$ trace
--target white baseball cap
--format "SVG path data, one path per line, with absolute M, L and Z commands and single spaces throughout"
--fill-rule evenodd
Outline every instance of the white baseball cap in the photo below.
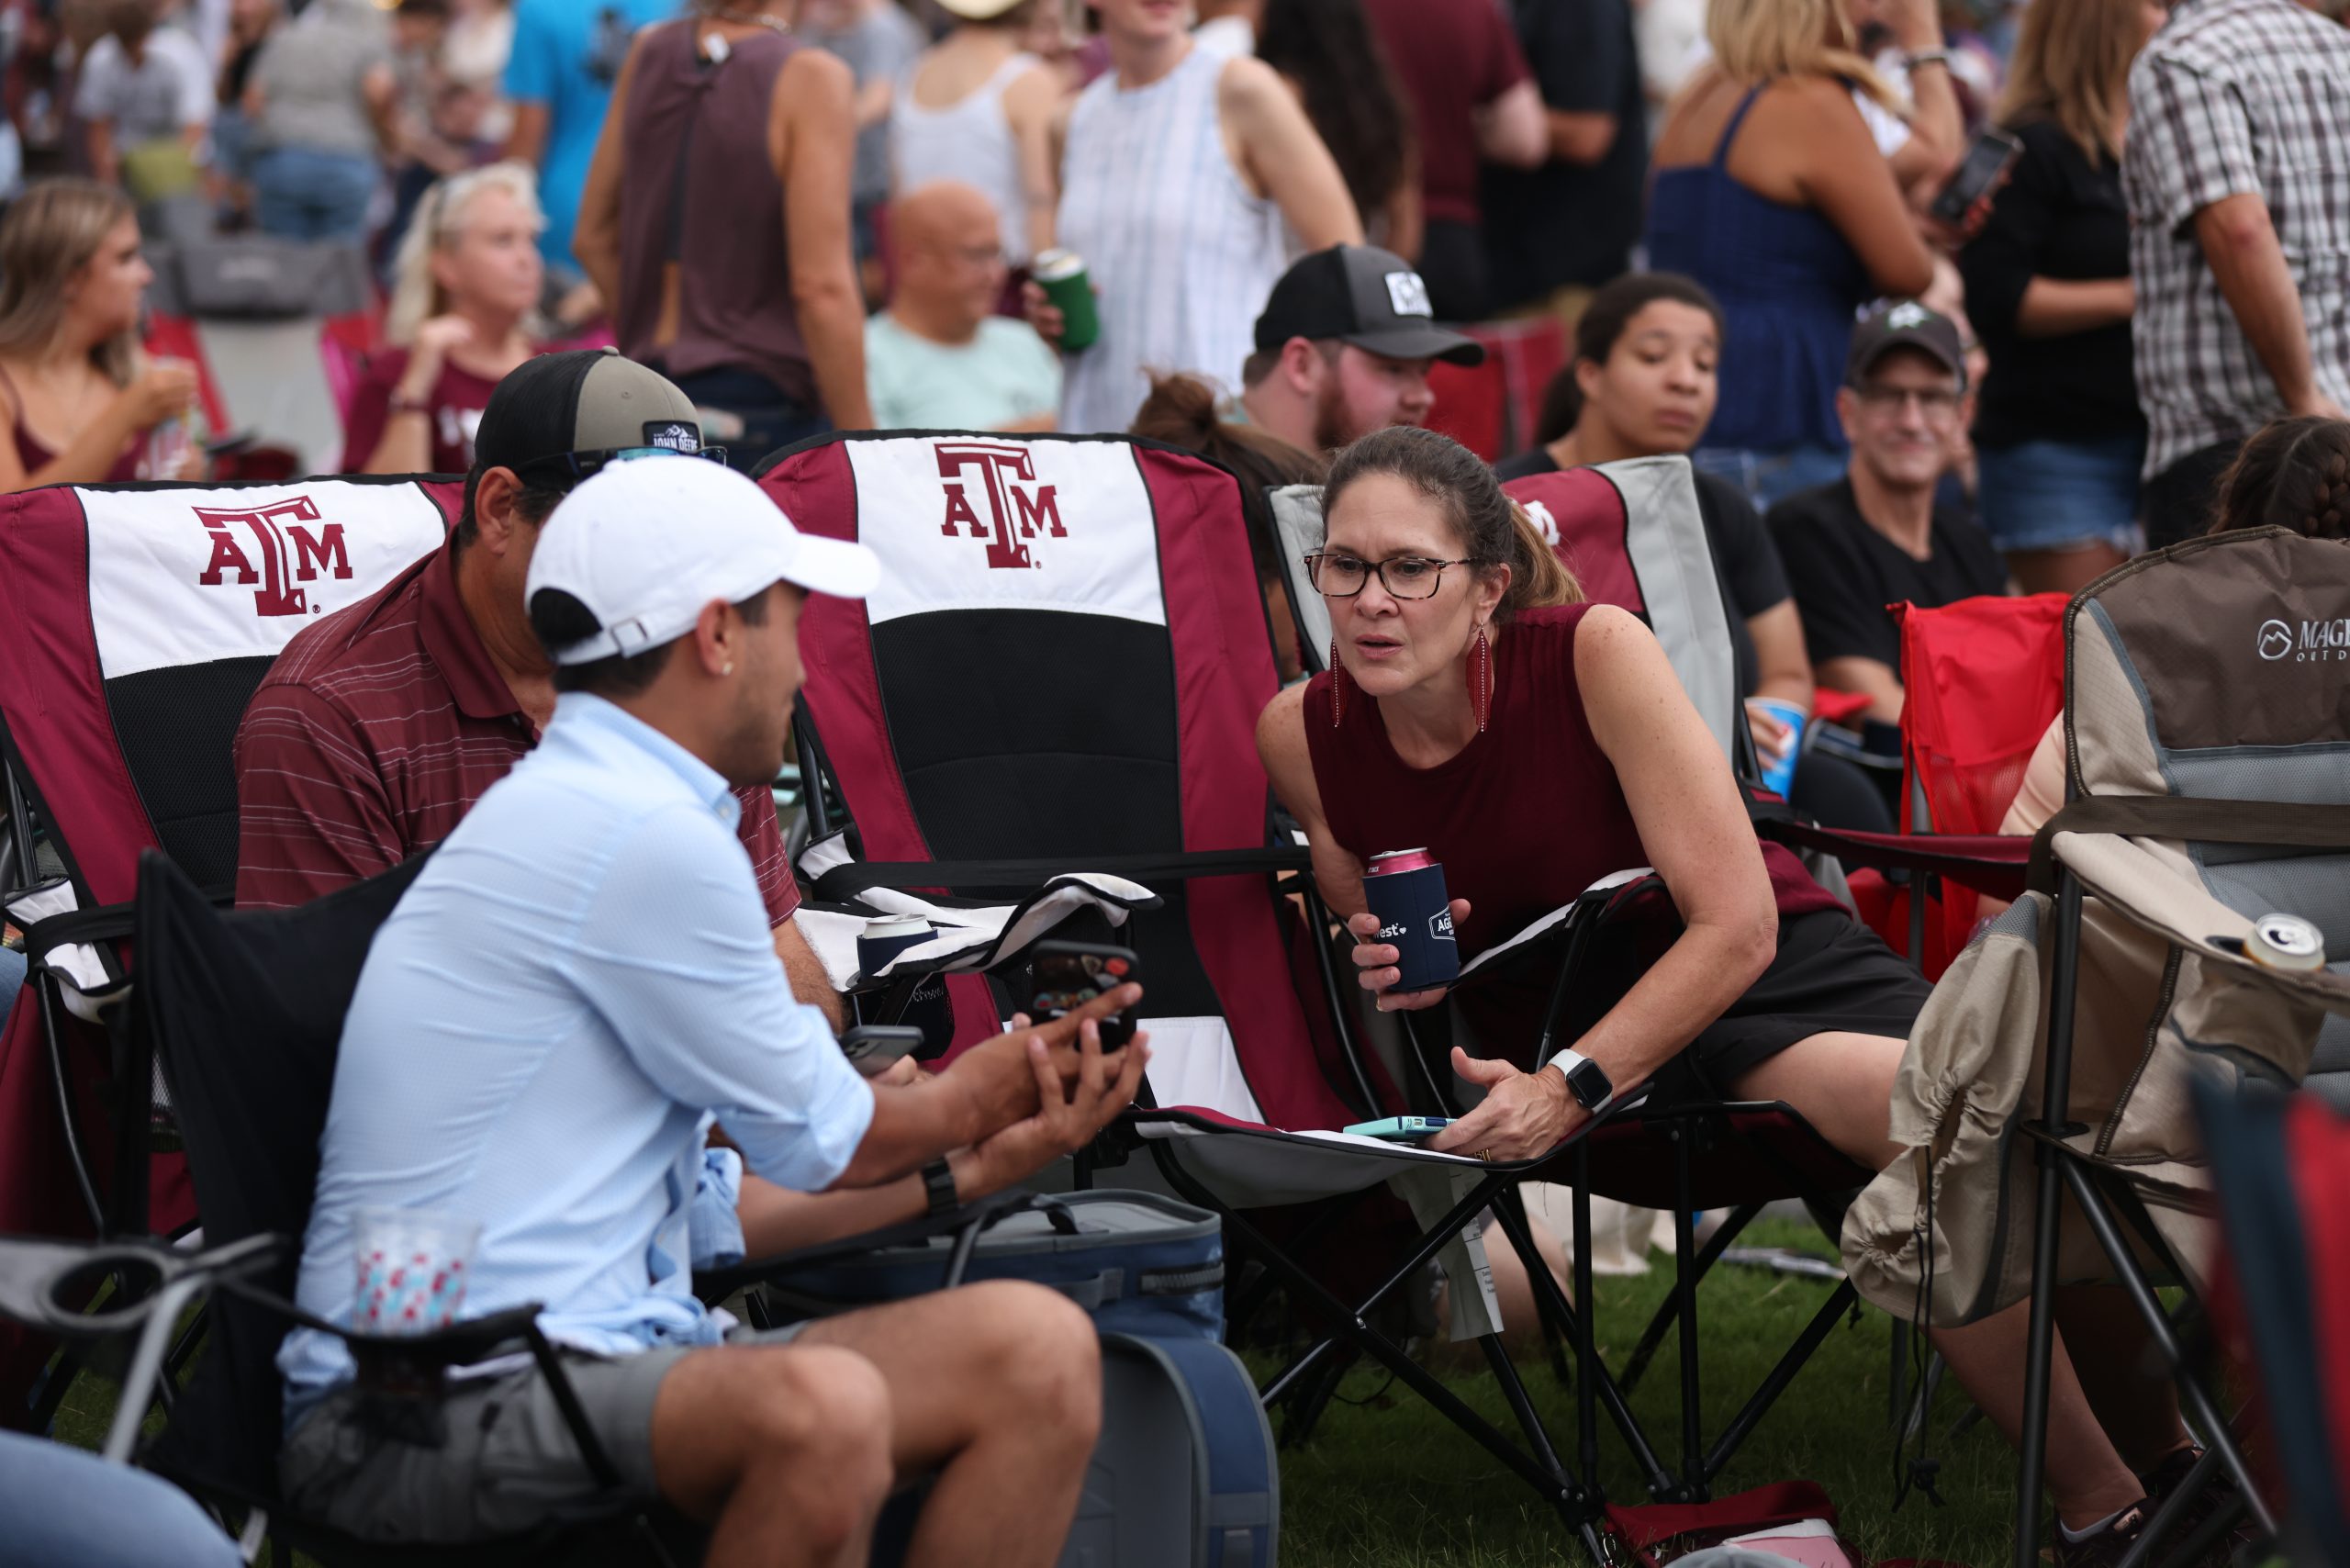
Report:
M 543 526 L 527 575 L 525 604 L 543 589 L 559 589 L 580 600 L 604 630 L 550 653 L 559 666 L 642 653 L 687 633 L 711 601 L 742 602 L 780 580 L 838 598 L 862 598 L 878 583 L 878 558 L 863 544 L 803 534 L 754 481 L 719 463 L 695 457 L 662 455 L 612 465 L 586 479 L 559 503 Z

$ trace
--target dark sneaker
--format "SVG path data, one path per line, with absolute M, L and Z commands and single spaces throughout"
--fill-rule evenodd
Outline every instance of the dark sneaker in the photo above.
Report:
M 2067 1540 L 2060 1524 L 2054 1528 L 2050 1557 L 2055 1568 L 2110 1568 L 2121 1562 L 2136 1540 L 2152 1511 L 2151 1498 L 2123 1511 L 2103 1529 L 2078 1543 Z
M 2185 1541 L 2216 1513 L 2235 1504 L 2240 1493 L 2225 1468 L 2219 1468 L 2166 1533 L 2168 1545 Z M 2200 1449 L 2190 1447 L 2176 1450 L 2140 1477 L 2148 1493 L 2147 1510 L 2149 1518 L 2187 1481 L 2204 1452 Z M 2199 1562 L 2206 1565 L 2223 1565 L 2231 1562 L 2236 1549 L 2256 1539 L 2259 1531 L 2247 1510 Z

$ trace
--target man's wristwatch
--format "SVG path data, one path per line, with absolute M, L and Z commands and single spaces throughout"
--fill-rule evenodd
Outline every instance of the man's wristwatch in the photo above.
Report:
M 961 1205 L 952 1169 L 947 1159 L 942 1157 L 923 1167 L 921 1173 L 925 1192 L 927 1217 L 935 1217 L 952 1213 Z
M 1597 1114 L 1612 1100 L 1615 1092 L 1612 1081 L 1597 1063 L 1569 1047 L 1556 1051 L 1545 1067 L 1558 1070 L 1572 1097 L 1589 1113 Z

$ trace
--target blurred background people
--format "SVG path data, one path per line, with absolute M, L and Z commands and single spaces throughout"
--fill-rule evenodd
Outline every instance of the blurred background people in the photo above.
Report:
M 1494 0 L 1363 0 L 1372 28 L 1411 105 L 1416 137 L 1424 225 L 1422 243 L 1413 258 L 1426 280 L 1436 312 L 1444 320 L 1476 321 L 1491 314 L 1479 193 L 1480 160 L 1530 170 L 1548 159 L 1550 141 L 1539 95 L 1507 18 Z
M 1961 337 L 1952 320 L 1914 301 L 1900 301 L 1874 310 L 1854 331 L 1847 377 L 1835 404 L 1852 449 L 1846 476 L 1782 499 L 1766 518 L 1791 580 L 1816 677 L 1821 685 L 1869 698 L 1868 718 L 1898 725 L 1906 696 L 1900 678 L 1899 631 L 1886 607 L 1903 602 L 1931 609 L 1970 597 L 2006 593 L 2007 571 L 1988 539 L 1970 516 L 1937 498 L 1948 465 L 1951 432 L 1960 422 L 1966 377 Z
M 1050 431 L 1056 427 L 1061 390 L 1060 359 L 1027 322 L 996 314 L 1007 273 L 995 207 L 979 191 L 953 182 L 936 181 L 910 191 L 892 206 L 889 229 L 897 279 L 889 306 L 865 324 L 866 366 L 876 429 Z
M 1981 520 L 2022 591 L 2073 593 L 2124 560 L 2137 548 L 2139 488 L 2147 435 L 2132 375 L 2131 326 L 2135 297 L 2129 272 L 2129 215 L 2121 186 L 2121 158 L 2129 115 L 2127 82 L 2132 62 L 2168 13 L 2157 0 L 2075 0 L 2027 7 L 1998 118 L 2023 144 L 2008 182 L 1993 195 L 1988 220 L 1960 254 L 1968 316 L 1989 358 L 1973 431 Z
M 1362 10 L 1362 0 L 1263 0 L 1255 53 L 1287 82 L 1342 174 L 1366 241 L 1412 262 L 1419 255 L 1424 238 L 1416 135 L 1410 105 Z
M 1389 425 L 1424 425 L 1435 403 L 1429 373 L 1438 360 L 1467 366 L 1482 364 L 1486 352 L 1474 339 L 1435 323 L 1426 307 L 1427 289 L 1402 257 L 1376 247 L 1341 246 L 1300 258 L 1279 280 L 1253 328 L 1255 349 L 1243 365 L 1239 410 L 1248 422 L 1301 448 L 1326 454 Z
M 583 192 L 575 244 L 579 260 L 611 308 L 622 353 L 666 374 L 702 411 L 704 439 L 745 469 L 781 445 L 830 429 L 871 427 L 864 354 L 864 307 L 851 252 L 851 172 L 856 139 L 851 73 L 838 58 L 804 45 L 790 29 L 797 0 L 702 0 L 687 17 L 645 29 L 631 50 Z
M 82 64 L 74 105 L 84 123 L 86 154 L 92 175 L 105 183 L 124 182 L 137 201 L 151 201 L 194 189 L 214 109 L 213 71 L 195 36 L 180 28 L 158 27 L 158 0 L 109 0 L 104 9 L 106 31 L 92 47 Z
M 1914 296 L 1932 284 L 1932 261 L 1888 164 L 1853 106 L 1849 82 L 1889 106 L 1894 99 L 1873 68 L 1853 51 L 1852 28 L 1838 0 L 1714 0 L 1707 24 L 1714 59 L 1695 76 L 1668 116 L 1657 143 L 1647 233 L 1650 265 L 1693 277 L 1722 303 L 1725 329 L 1720 399 L 1693 460 L 1742 487 L 1760 508 L 1799 489 L 1834 482 L 1842 472 L 1846 444 L 1836 407 L 1857 308 L 1873 295 Z
M 1594 291 L 1624 272 L 1640 231 L 1649 160 L 1640 75 L 1629 0 L 1514 0 L 1510 12 L 1542 100 L 1547 157 L 1534 169 L 1488 165 L 1481 192 L 1491 299 L 1496 309 L 1549 313 L 1572 333 L 1575 319 Z
M 1032 256 L 1051 244 L 1054 229 L 1053 120 L 1064 90 L 1056 72 L 1024 47 L 1037 14 L 1059 0 L 938 0 L 957 23 L 942 40 L 921 56 L 892 101 L 889 129 L 896 190 L 902 196 L 939 181 L 955 181 L 983 195 L 993 209 L 1005 260 L 1015 277 L 1024 277 Z
M 252 196 L 249 181 L 253 152 L 252 124 L 244 110 L 244 97 L 254 68 L 271 32 L 285 20 L 283 0 L 233 0 L 228 39 L 214 78 L 216 106 L 212 122 L 212 191 L 215 206 L 226 226 L 240 227 L 251 218 Z
M 440 182 L 426 191 L 402 244 L 386 331 L 390 347 L 374 357 L 354 398 L 346 431 L 345 472 L 464 474 L 473 468 L 475 432 L 492 392 L 505 376 L 541 350 L 533 328 L 545 271 L 536 242 L 543 221 L 528 166 L 509 161 Z
M 1494 465 L 1505 481 L 1572 466 L 1689 452 L 1713 415 L 1718 397 L 1723 323 L 1719 307 L 1701 286 L 1675 274 L 1628 274 L 1597 291 L 1579 318 L 1572 360 L 1546 392 L 1537 448 Z M 1799 613 L 1776 545 L 1742 489 L 1718 476 L 1700 470 L 1694 475 L 1699 518 L 1710 542 L 1734 615 L 1730 623 L 1735 675 L 1757 752 L 1766 767 L 1774 767 L 1793 737 L 1786 724 L 1758 699 L 1783 701 L 1810 711 L 1815 686 Z M 1891 833 L 1897 827 L 1873 783 L 1852 764 L 1814 751 L 1800 756 L 1789 798 L 1815 819 L 1841 827 Z
M 1325 453 L 1305 450 L 1252 424 L 1222 419 L 1215 389 L 1194 376 L 1156 376 L 1128 433 L 1176 445 L 1222 464 L 1238 477 L 1255 568 L 1275 640 L 1280 677 L 1285 684 L 1304 673 L 1296 642 L 1296 628 L 1286 601 L 1277 539 L 1266 494 L 1270 488 L 1294 484 L 1320 485 L 1326 476 L 1329 459 Z
M 397 92 L 388 26 L 371 0 L 311 0 L 297 17 L 270 32 L 248 81 L 244 104 L 255 151 L 251 169 L 257 221 L 263 231 L 286 239 L 358 241 L 364 233 L 369 209 L 382 181 L 382 155 L 394 135 Z
M 2159 548 L 2202 532 L 2218 476 L 2251 432 L 2282 413 L 2342 417 L 2350 395 L 2350 187 L 2341 174 L 2350 141 L 2350 30 L 2287 0 L 2180 0 L 2132 69 L 2122 183 L 2131 211 L 2134 380 L 2150 425 L 2143 507 L 2148 544 Z
M 138 333 L 143 294 L 153 274 L 140 253 L 138 224 L 129 202 L 120 190 L 77 178 L 38 182 L 0 218 L 0 409 L 13 438 L 0 444 L 0 491 L 12 492 L 45 484 L 118 482 L 141 477 L 196 477 L 202 453 L 162 473 L 145 474 L 151 435 L 186 415 L 198 392 L 195 369 L 184 363 L 150 361 L 141 352 Z
M 1060 168 L 1056 241 L 1082 257 L 1098 297 L 1099 339 L 1069 357 L 1060 425 L 1071 432 L 1124 431 L 1147 390 L 1150 372 L 1187 372 L 1222 381 L 1249 352 L 1250 325 L 1284 266 L 1286 228 L 1307 251 L 1361 241 L 1360 229 L 1343 179 L 1295 98 L 1270 67 L 1252 58 L 1225 59 L 1199 49 L 1183 25 L 1182 8 L 1153 0 L 1094 0 L 1114 68 L 1083 90 L 1069 115 Z M 1030 319 L 1049 341 L 1060 342 L 1062 319 L 1033 283 L 1028 287 Z
M 896 88 L 930 41 L 920 27 L 895 0 L 807 0 L 799 25 L 807 40 L 842 59 L 852 70 L 856 135 L 852 180 L 853 238 L 866 298 L 878 302 L 884 293 L 878 224 L 891 190 L 890 122 Z
M 1230 59 L 1258 52 L 1268 0 L 1195 0 L 1194 12 L 1198 18 L 1192 31 L 1195 41 L 1211 51 Z
M 503 93 L 512 106 L 512 129 L 502 156 L 526 162 L 537 170 L 540 199 L 548 221 L 539 241 L 542 253 L 558 278 L 567 283 L 583 269 L 574 257 L 573 234 L 580 200 L 617 79 L 637 29 L 677 15 L 679 0 L 515 0 L 511 45 L 503 79 Z

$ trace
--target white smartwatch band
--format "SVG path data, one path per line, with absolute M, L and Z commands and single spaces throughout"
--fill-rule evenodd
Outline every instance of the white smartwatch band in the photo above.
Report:
M 1588 1062 L 1588 1057 L 1570 1047 L 1560 1047 L 1544 1064 L 1544 1069 L 1557 1067 L 1562 1082 L 1573 1097 L 1573 1088 L 1571 1075 L 1575 1069 Z M 1611 1105 L 1617 1094 L 1611 1081 L 1610 1092 L 1596 1105 L 1585 1107 L 1589 1114 L 1596 1115 Z

